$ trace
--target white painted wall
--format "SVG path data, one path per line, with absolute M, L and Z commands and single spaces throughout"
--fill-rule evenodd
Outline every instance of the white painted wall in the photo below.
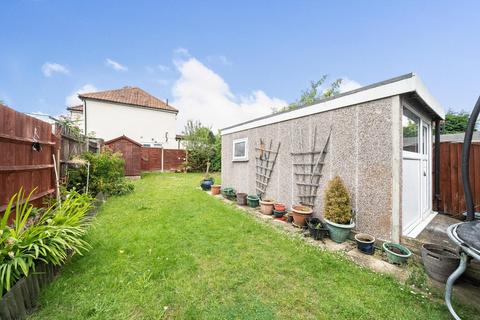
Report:
M 142 144 L 148 143 L 152 144 L 154 143 L 161 144 L 165 148 L 177 149 L 177 141 L 175 140 L 176 128 L 176 113 L 150 109 L 103 101 L 90 100 L 86 99 L 86 133 L 94 132 L 96 138 L 102 138 L 106 141 L 110 140 L 119 136 L 124 135 Z M 166 141 L 165 133 L 168 133 L 168 141 Z
M 70 111 L 70 120 L 74 122 L 80 129 L 83 134 L 84 132 L 85 127 L 84 122 L 83 111 Z

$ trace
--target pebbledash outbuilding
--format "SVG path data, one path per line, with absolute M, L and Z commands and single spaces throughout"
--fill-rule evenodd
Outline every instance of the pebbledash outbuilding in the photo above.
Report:
M 315 216 L 322 216 L 324 191 L 328 181 L 337 175 L 342 178 L 351 196 L 352 206 L 356 213 L 356 232 L 370 233 L 379 239 L 399 242 L 402 236 L 416 237 L 435 216 L 432 206 L 432 195 L 437 193 L 432 183 L 433 162 L 439 161 L 439 157 L 434 157 L 432 147 L 433 139 L 439 139 L 439 134 L 433 135 L 445 115 L 445 111 L 426 88 L 418 75 L 411 73 L 321 100 L 314 104 L 290 111 L 270 115 L 222 129 L 222 185 L 250 194 L 260 194 L 291 206 L 300 203 L 313 206 Z

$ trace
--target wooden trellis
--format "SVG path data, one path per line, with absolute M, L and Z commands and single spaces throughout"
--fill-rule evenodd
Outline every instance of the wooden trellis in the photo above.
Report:
M 315 127 L 312 147 L 310 151 L 291 153 L 293 157 L 294 175 L 297 186 L 299 202 L 304 205 L 313 207 L 315 202 L 325 161 L 325 157 L 327 153 L 331 134 L 331 127 L 326 142 L 321 150 L 316 150 L 317 127 Z
M 260 144 L 256 148 L 256 189 L 257 195 L 261 198 L 265 194 L 271 175 L 273 171 L 278 154 L 280 146 L 280 141 L 276 147 L 276 150 L 273 149 L 273 140 L 270 140 L 269 146 L 267 149 L 263 139 L 260 139 Z

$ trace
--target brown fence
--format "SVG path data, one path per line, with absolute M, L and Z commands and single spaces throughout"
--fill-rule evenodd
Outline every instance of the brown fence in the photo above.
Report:
M 16 111 L 0 104 L 0 212 L 5 210 L 5 207 L 12 195 L 19 191 L 22 186 L 27 193 L 36 188 L 37 188 L 32 198 L 34 204 L 38 205 L 42 203 L 42 198 L 55 192 L 54 166 L 52 156 L 55 152 L 56 139 L 52 132 L 52 128 L 50 124 Z M 34 142 L 37 149 L 34 149 Z
M 166 171 L 180 170 L 183 166 L 184 163 L 186 159 L 186 154 L 185 150 L 171 149 L 164 149 L 164 153 L 163 154 L 164 158 L 163 161 L 164 165 L 163 170 Z
M 440 145 L 440 198 L 438 211 L 448 213 L 456 217 L 460 217 L 466 210 L 461 174 L 462 143 L 442 142 Z M 475 208 L 478 211 L 480 207 L 480 144 L 474 142 L 471 147 L 470 156 L 470 179 Z
M 141 150 L 141 170 L 144 171 L 157 171 L 162 170 L 162 150 L 161 148 L 147 147 L 142 147 Z
M 141 152 L 142 156 L 141 167 L 142 171 L 172 171 L 181 170 L 185 161 L 186 157 L 186 151 L 177 149 L 167 149 L 146 147 L 142 147 Z

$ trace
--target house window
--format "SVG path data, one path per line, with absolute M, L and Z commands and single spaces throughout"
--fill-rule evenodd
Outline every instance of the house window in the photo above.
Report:
M 403 110 L 402 124 L 403 130 L 403 150 L 410 152 L 419 153 L 419 140 L 420 122 L 420 118 L 411 111 L 404 107 Z
M 242 139 L 237 139 L 233 141 L 233 161 L 248 161 L 248 140 L 249 139 L 246 138 Z

